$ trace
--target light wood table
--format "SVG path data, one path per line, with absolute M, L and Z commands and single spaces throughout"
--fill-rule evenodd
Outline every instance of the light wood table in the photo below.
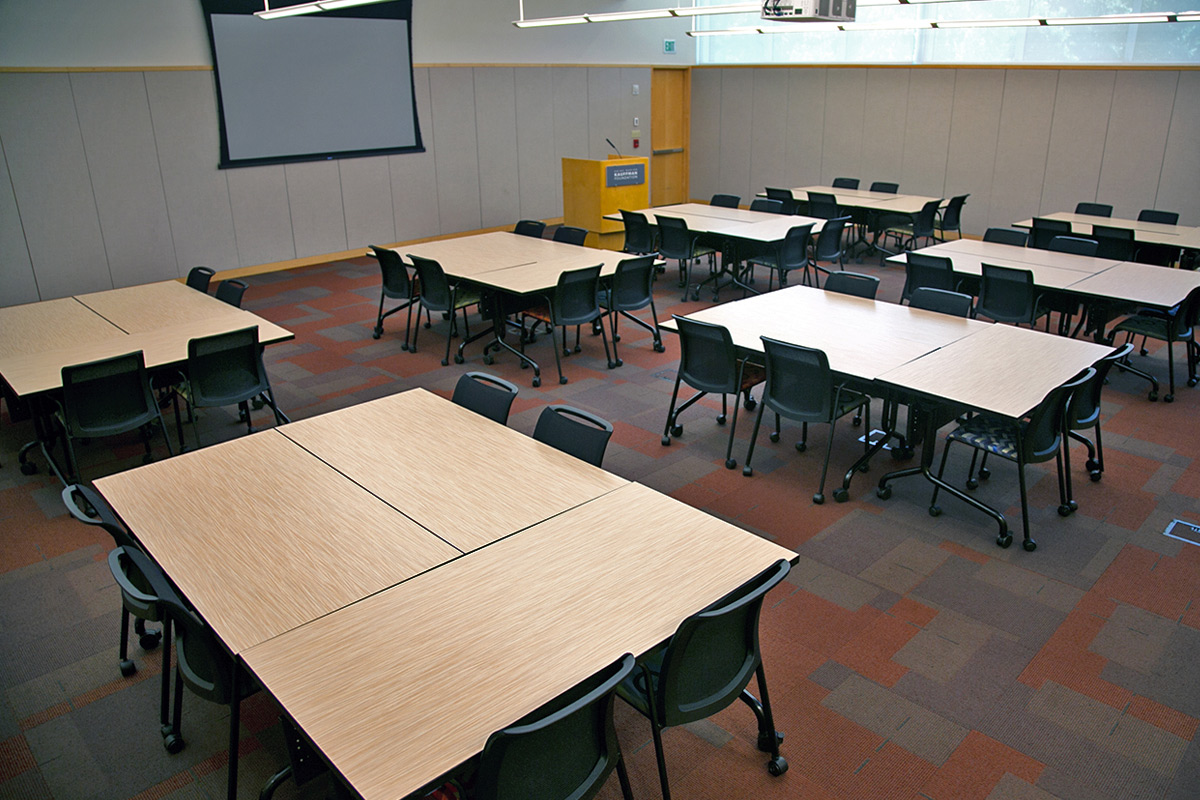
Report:
M 919 212 L 926 203 L 943 198 L 894 193 L 876 192 L 861 189 L 853 190 L 823 186 L 807 186 L 790 189 L 798 201 L 805 201 L 809 192 L 816 192 L 834 195 L 838 205 L 910 216 Z
M 96 480 L 96 486 L 144 546 L 234 654 L 461 555 L 458 550 L 282 435 L 286 425 Z
M 1068 212 L 1056 212 L 1038 216 L 1042 218 L 1067 222 L 1071 225 L 1072 232 L 1085 236 L 1091 234 L 1093 225 L 1130 229 L 1134 231 L 1135 241 L 1148 244 L 1157 244 L 1184 249 L 1200 249 L 1200 227 L 1182 226 L 1118 218 L 1114 218 Z M 1014 227 L 1032 228 L 1033 217 L 1013 223 Z
M 104 339 L 121 339 L 126 333 L 72 297 L 33 303 L 0 308 L 0 358 L 18 357 L 40 352 L 68 347 L 80 341 L 94 342 Z M 0 375 L 5 373 L 0 367 Z
M 629 482 L 422 390 L 416 389 L 285 425 L 279 432 L 460 550 L 468 552 L 627 484 Z
M 165 281 L 139 285 L 76 296 L 76 300 L 128 333 L 133 334 L 167 329 L 179 325 L 228 318 L 245 318 L 248 312 L 177 281 Z
M 490 733 L 518 719 L 628 652 L 642 653 L 670 636 L 684 618 L 714 601 L 780 559 L 794 560 L 796 554 L 640 485 L 630 484 L 489 546 L 245 651 L 245 662 L 355 791 L 366 800 L 405 797 L 479 752 Z
M 1088 277 L 1072 286 L 1072 291 L 1104 298 L 1110 298 L 1162 308 L 1170 308 L 1182 302 L 1191 291 L 1200 285 L 1200 272 L 1168 268 L 1131 262 L 1123 262 L 1107 270 Z
M 952 240 L 915 251 L 928 254 L 945 256 L 956 259 L 966 255 L 974 256 L 988 262 L 1015 265 L 1026 263 L 1091 274 L 1101 272 L 1117 264 L 1118 260 L 1087 256 L 964 238 Z

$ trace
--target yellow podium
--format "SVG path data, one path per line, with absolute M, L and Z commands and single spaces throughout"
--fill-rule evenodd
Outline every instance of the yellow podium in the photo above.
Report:
M 610 157 L 604 160 L 563 158 L 562 164 L 564 224 L 589 230 L 587 245 L 613 250 L 623 249 L 624 233 L 622 222 L 603 219 L 606 214 L 615 214 L 622 208 L 630 210 L 646 208 L 649 204 L 648 159 L 643 157 Z

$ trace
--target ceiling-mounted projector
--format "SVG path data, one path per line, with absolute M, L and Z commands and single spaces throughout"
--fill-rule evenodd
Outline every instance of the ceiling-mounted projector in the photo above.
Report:
M 781 2 L 781 0 L 762 0 L 761 18 L 768 20 L 798 22 L 823 21 L 848 22 L 854 21 L 856 0 L 797 0 L 793 2 Z

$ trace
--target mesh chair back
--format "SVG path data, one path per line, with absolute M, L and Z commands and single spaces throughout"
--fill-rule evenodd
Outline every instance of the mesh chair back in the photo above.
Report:
M 382 274 L 382 289 L 384 296 L 393 299 L 410 299 L 412 295 L 412 282 L 409 275 L 408 270 L 399 254 L 393 250 L 377 246 L 369 247 L 374 253 L 379 263 Z
M 632 673 L 636 659 L 627 654 L 613 664 L 512 725 L 490 735 L 481 753 L 473 798 L 480 800 L 555 800 L 593 797 L 622 758 L 612 718 L 616 687 Z
M 879 281 L 878 277 L 843 271 L 838 271 L 829 273 L 823 288 L 828 291 L 870 299 L 874 299 L 878 289 Z
M 159 418 L 146 373 L 142 350 L 136 352 L 78 365 L 64 366 L 61 370 L 64 419 L 72 437 L 101 437 L 123 433 L 137 428 Z
M 914 238 L 927 237 L 931 238 L 935 235 L 936 217 L 943 199 L 929 201 L 923 205 L 921 211 L 914 217 L 912 230 Z
M 553 241 L 575 245 L 579 246 L 583 246 L 586 240 L 587 232 L 585 229 L 571 226 L 562 225 L 557 228 L 553 236 Z
M 981 267 L 981 281 L 976 313 L 999 322 L 1032 322 L 1036 301 L 1032 271 L 1028 270 L 994 265 L 983 263 Z
M 1052 238 L 1046 250 L 1085 256 L 1096 256 L 1098 244 L 1095 239 L 1081 237 L 1060 235 Z
M 234 279 L 220 281 L 215 294 L 216 298 L 236 307 L 240 308 L 242 303 L 243 296 L 248 286 L 245 282 Z
M 653 301 L 654 256 L 643 256 L 636 258 L 624 259 L 618 263 L 613 279 L 611 296 L 608 302 L 611 309 L 619 311 L 632 311 L 644 308 Z
M 1143 209 L 1138 216 L 1138 221 L 1143 221 L 1171 225 L 1178 225 L 1179 213 L 1152 209 Z
M 688 228 L 685 219 L 656 215 L 658 225 L 660 233 L 660 251 L 663 257 L 684 260 L 692 258 L 693 238 Z
M 552 405 L 542 410 L 534 430 L 533 438 L 598 467 L 602 465 L 605 449 L 613 431 L 611 423 L 587 412 L 565 405 Z
M 837 177 L 832 182 L 832 188 L 858 189 L 859 185 L 859 179 L 855 178 Z
M 755 211 L 780 214 L 785 213 L 783 210 L 783 205 L 781 201 L 768 198 L 757 198 L 750 204 L 750 210 Z
M 1076 390 L 1093 379 L 1096 372 L 1094 368 L 1089 367 L 1070 381 L 1052 390 L 1041 403 L 1033 410 L 1023 428 L 1020 440 L 1022 459 L 1025 463 L 1035 463 L 1048 460 L 1056 456 L 1061 445 L 1061 440 L 1068 401 Z
M 875 192 L 896 194 L 898 191 L 898 183 L 881 181 L 875 181 L 870 186 L 870 191 Z
M 804 422 L 826 422 L 831 419 L 834 388 L 832 375 L 827 356 L 823 351 L 761 336 L 764 345 L 766 376 L 762 402 L 770 409 L 789 419 Z
M 1133 229 L 1096 225 L 1092 225 L 1092 237 L 1097 243 L 1095 256 L 1122 261 L 1133 260 L 1135 250 Z
M 839 217 L 840 210 L 834 195 L 826 193 L 809 191 L 808 196 L 808 216 L 823 219 L 831 220 Z
M 825 222 L 818 236 L 814 256 L 816 261 L 830 261 L 839 260 L 842 256 L 842 234 L 844 227 L 851 221 L 850 216 L 829 219 Z
M 813 223 L 796 226 L 789 229 L 780 247 L 780 253 L 779 268 L 788 270 L 801 269 L 808 265 L 808 246 L 811 236 Z
M 526 220 L 519 220 L 514 229 L 514 233 L 521 235 L 537 238 L 542 238 L 546 226 L 544 222 L 537 220 Z
M 961 213 L 969 194 L 953 196 L 942 212 L 942 217 L 941 228 L 944 230 L 959 230 L 961 227 Z
M 901 301 L 909 300 L 914 290 L 925 287 L 953 291 L 957 284 L 951 259 L 947 257 L 932 256 L 924 253 L 910 252 L 906 254 L 906 280 L 902 293 Z
M 1176 336 L 1183 338 L 1188 338 L 1188 333 L 1200 320 L 1200 286 L 1191 290 L 1181 305 L 1177 318 L 1182 321 L 1182 326 L 1177 329 Z
M 500 424 L 506 424 L 513 401 L 519 390 L 514 384 L 494 376 L 481 372 L 466 372 L 459 378 L 451 399 L 453 403 L 473 411 Z
M 452 302 L 450 286 L 442 268 L 437 261 L 409 254 L 407 257 L 415 266 L 421 293 L 421 305 L 429 310 L 437 312 L 450 311 Z
M 984 234 L 983 241 L 1010 245 L 1014 246 L 1023 247 L 1027 245 L 1029 234 L 1023 231 L 1009 228 L 997 228 L 988 228 Z
M 1101 395 L 1107 375 L 1114 364 L 1126 358 L 1134 348 L 1133 342 L 1127 342 L 1093 365 L 1094 374 L 1091 380 L 1079 385 L 1072 393 L 1067 407 L 1066 430 L 1077 430 L 1094 426 L 1099 418 L 1101 411 Z
M 640 254 L 647 254 L 657 252 L 654 229 L 642 213 L 622 210 L 620 212 L 624 225 L 625 234 L 624 251 L 629 253 Z
M 648 691 L 660 723 L 667 727 L 703 719 L 726 707 L 738 697 L 761 663 L 758 631 L 761 608 L 766 593 L 784 579 L 790 568 L 787 561 L 781 560 L 740 587 L 703 610 L 685 619 L 672 637 L 664 654 L 656 691 Z
M 738 391 L 736 352 L 728 329 L 719 325 L 689 319 L 674 315 L 679 334 L 681 353 L 679 372 L 684 382 L 700 391 L 719 393 L 729 393 Z
M 1110 205 L 1091 202 L 1078 202 L 1074 213 L 1094 216 L 1111 217 L 1114 208 Z
M 973 299 L 970 295 L 931 287 L 919 287 L 913 291 L 908 300 L 911 307 L 962 317 L 968 317 L 972 307 Z
M 710 201 L 710 205 L 714 206 L 730 208 L 738 208 L 740 201 L 740 196 L 729 194 L 719 193 L 713 195 Z
M 221 406 L 244 402 L 269 390 L 270 386 L 262 360 L 257 325 L 243 329 L 189 340 L 187 370 L 193 406 Z
M 568 271 L 560 274 L 553 300 L 554 323 L 558 325 L 577 325 L 590 322 L 600 316 L 601 312 L 597 298 L 601 266 L 597 266 Z
M 1062 235 L 1070 236 L 1072 230 L 1070 222 L 1035 217 L 1032 221 L 1032 226 L 1028 246 L 1040 249 L 1048 249 L 1051 240 L 1056 236 Z
M 207 292 L 211 279 L 216 272 L 207 266 L 195 266 L 189 272 L 186 281 L 186 285 L 201 292 Z
M 781 213 L 792 214 L 796 214 L 796 200 L 791 190 L 789 189 L 766 187 L 765 191 L 768 198 L 780 201 L 782 205 L 782 209 Z

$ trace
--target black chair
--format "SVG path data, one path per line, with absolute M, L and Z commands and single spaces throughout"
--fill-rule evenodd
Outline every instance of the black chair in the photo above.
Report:
M 831 186 L 834 188 L 858 189 L 860 181 L 856 178 L 837 177 L 833 179 Z
M 612 278 L 611 286 L 608 290 L 600 289 L 600 305 L 609 312 L 613 347 L 613 364 L 620 367 L 623 363 L 617 352 L 617 344 L 620 340 L 617 322 L 621 315 L 652 333 L 654 352 L 664 352 L 653 296 L 653 285 L 655 274 L 654 256 L 641 256 L 620 261 Z M 651 310 L 653 325 L 649 325 L 631 313 L 647 307 Z
M 794 270 L 803 270 L 803 281 L 806 285 L 810 283 L 810 263 L 808 252 L 813 223 L 791 227 L 774 250 L 758 254 L 748 259 L 748 266 L 762 265 L 770 270 L 768 287 L 768 291 L 772 288 L 775 271 L 779 273 L 781 287 L 786 286 L 788 273 Z
M 461 310 L 465 336 L 470 336 L 467 308 L 480 302 L 477 291 L 464 288 L 448 280 L 440 264 L 436 261 L 409 254 L 407 257 L 417 269 L 417 278 L 420 289 L 418 296 L 420 307 L 427 311 L 426 327 L 430 327 L 429 313 L 448 314 L 450 323 L 447 333 L 445 354 L 441 362 L 443 366 L 448 366 L 451 340 L 457 333 L 457 312 Z M 420 327 L 420 315 L 418 311 L 418 324 L 414 327 L 410 351 L 416 353 Z M 456 354 L 455 361 L 460 364 L 463 358 Z
M 766 187 L 765 191 L 767 198 L 777 200 L 782 204 L 781 213 L 788 214 L 793 214 L 797 213 L 797 202 L 791 190 L 789 189 Z
M 1078 202 L 1074 213 L 1085 215 L 1105 217 L 1112 217 L 1113 209 L 1112 205 L 1090 202 Z
M 808 191 L 808 207 L 807 216 L 822 219 L 831 220 L 841 217 L 841 211 L 833 194 Z
M 680 271 L 679 284 L 684 290 L 681 300 L 687 301 L 692 262 L 702 257 L 708 256 L 711 273 L 715 268 L 715 251 L 710 247 L 700 244 L 697 236 L 689 231 L 686 221 L 680 218 L 659 215 L 655 215 L 660 234 L 660 255 L 666 259 L 677 259 Z M 698 298 L 698 289 L 695 296 Z
M 971 417 L 947 435 L 938 475 L 939 480 L 944 472 L 950 445 L 958 441 L 975 449 L 968 474 L 967 488 L 975 488 L 978 484 L 973 475 L 977 455 L 982 451 L 985 455 L 994 455 L 1017 463 L 1023 526 L 1023 548 L 1028 551 L 1036 550 L 1036 544 L 1030 535 L 1025 470 L 1027 464 L 1056 460 L 1060 495 L 1059 515 L 1066 516 L 1072 512 L 1067 494 L 1065 470 L 1062 454 L 1064 424 L 1067 404 L 1076 388 L 1093 378 L 1096 370 L 1089 368 L 1079 376 L 1052 390 L 1027 418 L 1019 421 L 981 413 Z M 929 510 L 931 515 L 937 516 L 942 512 L 936 503 L 939 487 L 935 484 Z M 1011 543 L 1011 533 L 997 542 L 1005 548 Z M 980 478 L 987 478 L 987 472 L 981 469 Z
M 1168 351 L 1169 393 L 1163 397 L 1165 402 L 1173 402 L 1175 387 L 1173 348 L 1175 342 L 1185 342 L 1188 365 L 1188 387 L 1194 387 L 1197 382 L 1196 369 L 1200 353 L 1194 337 L 1194 327 L 1200 319 L 1200 288 L 1194 288 L 1179 306 L 1167 313 L 1153 310 L 1140 311 L 1118 323 L 1113 329 L 1113 334 L 1125 331 L 1129 343 L 1137 334 L 1166 342 Z M 1157 385 L 1153 384 L 1149 399 L 1157 400 Z
M 910 307 L 920 309 L 962 317 L 970 316 L 973 304 L 972 295 L 930 287 L 919 287 L 912 292 L 908 299 Z
M 543 409 L 535 426 L 533 438 L 597 467 L 601 467 L 607 444 L 613 432 L 612 423 L 580 409 L 565 405 L 552 405 Z
M 145 448 L 144 463 L 152 461 L 150 438 L 155 425 L 161 427 L 169 455 L 174 455 L 157 402 L 154 398 L 145 367 L 143 351 L 135 352 L 77 365 L 64 366 L 61 371 L 62 392 L 57 419 L 63 431 L 68 473 L 63 483 L 78 482 L 79 474 L 74 448 L 74 440 L 114 436 L 136 430 L 140 431 Z
M 565 243 L 579 246 L 583 246 L 588 233 L 586 229 L 571 226 L 561 225 L 555 231 L 552 238 L 556 242 Z
M 412 306 L 418 301 L 417 288 L 399 254 L 390 249 L 372 245 L 370 248 L 377 258 L 382 274 L 381 294 L 375 327 L 372 334 L 374 339 L 380 339 L 384 330 L 383 323 L 385 318 L 401 310 L 408 310 L 404 341 L 401 347 L 405 351 L 409 350 L 409 345 L 412 317 Z M 399 300 L 400 304 L 385 312 L 384 305 L 386 299 Z
M 512 404 L 519 390 L 514 384 L 500 378 L 481 372 L 474 371 L 465 373 L 459 378 L 451 399 L 453 403 L 473 411 L 500 424 L 506 424 Z
M 1004 244 L 1021 247 L 1025 247 L 1028 244 L 1029 234 L 1020 230 L 1008 228 L 1001 228 L 993 227 L 986 230 L 982 241 Z
M 1102 478 L 1104 467 L 1100 420 L 1101 416 L 1101 395 L 1108 373 L 1112 367 L 1126 360 L 1133 349 L 1133 343 L 1127 342 L 1094 364 L 1095 373 L 1091 381 L 1081 385 L 1075 390 L 1068 405 L 1065 429 L 1071 438 L 1084 444 L 1087 450 L 1088 458 L 1085 465 L 1091 481 L 1098 482 Z M 1069 465 L 1069 442 L 1064 441 L 1064 456 L 1066 460 L 1068 497 L 1071 497 Z M 1094 429 L 1095 443 L 1079 432 Z
M 603 313 L 598 301 L 600 265 L 562 272 L 546 306 L 522 310 L 521 325 L 523 329 L 526 318 L 531 318 L 549 325 L 560 384 L 566 384 L 569 380 L 563 375 L 560 352 L 555 336 L 555 329 L 561 327 L 563 340 L 561 355 L 569 355 L 571 351 L 567 344 L 567 326 L 576 326 L 576 341 L 573 352 L 581 352 L 579 326 L 601 319 Z M 607 364 L 610 369 L 617 366 L 609 355 L 607 336 L 601 324 L 600 329 Z M 523 354 L 527 336 L 521 336 L 521 351 Z M 535 387 L 540 385 L 540 379 L 535 377 L 533 383 Z
M 827 356 L 823 351 L 760 336 L 764 346 L 766 370 L 765 384 L 742 473 L 747 476 L 754 474 L 751 464 L 764 408 L 768 408 L 775 413 L 775 430 L 770 436 L 772 443 L 778 443 L 781 434 L 780 423 L 781 417 L 802 423 L 802 436 L 795 446 L 798 451 L 805 452 L 809 422 L 831 425 L 818 488 L 812 502 L 819 504 L 824 502 L 824 487 L 837 420 L 852 412 L 857 412 L 866 418 L 866 429 L 870 430 L 870 398 L 834 382 Z M 834 492 L 834 499 L 842 503 L 849 497 L 845 487 L 838 487 Z M 871 444 L 867 436 L 863 446 L 869 451 Z
M 760 212 L 781 214 L 785 213 L 783 209 L 783 204 L 781 201 L 768 198 L 756 198 L 751 202 L 749 210 Z
M 1178 225 L 1179 213 L 1152 209 L 1144 209 L 1139 212 L 1138 221 L 1143 221 L 1169 225 Z
M 182 386 L 174 393 L 177 400 L 181 395 L 188 406 L 190 419 L 192 410 L 198 408 L 238 405 L 240 418 L 246 422 L 248 434 L 253 432 L 249 405 L 250 401 L 260 399 L 271 408 L 277 425 L 287 423 L 288 419 L 277 406 L 262 358 L 262 347 L 259 343 L 257 325 L 239 330 L 188 340 L 188 357 Z M 200 445 L 198 430 L 193 426 L 197 447 Z M 180 430 L 180 446 L 183 450 L 182 434 Z
M 240 308 L 244 294 L 248 286 L 245 282 L 235 279 L 228 279 L 220 282 L 215 293 L 215 298 L 236 307 Z
M 623 251 L 635 255 L 649 255 L 658 253 L 657 236 L 653 226 L 649 223 L 644 214 L 625 210 L 620 210 L 625 232 Z
M 879 284 L 879 278 L 847 271 L 830 272 L 823 288 L 827 291 L 870 299 L 875 298 Z
M 1065 221 L 1034 217 L 1032 221 L 1032 225 L 1027 246 L 1039 249 L 1048 249 L 1050 243 L 1055 236 L 1072 236 L 1072 227 L 1070 223 Z
M 842 239 L 845 226 L 851 222 L 851 216 L 844 216 L 828 220 L 824 223 L 816 241 L 812 260 L 817 271 L 829 274 L 831 270 L 820 266 L 820 262 L 831 263 L 836 261 L 842 270 L 845 265 L 845 257 Z
M 526 219 L 518 221 L 515 226 L 514 233 L 535 238 L 542 238 L 546 227 L 544 222 L 537 220 L 530 220 Z
M 980 290 L 973 316 L 981 316 L 1000 322 L 1032 325 L 1046 313 L 1034 284 L 1032 271 L 983 263 L 981 267 L 981 277 Z
M 679 437 L 683 431 L 677 420 L 681 413 L 709 393 L 722 393 L 722 412 L 717 418 L 718 425 L 724 425 L 728 417 L 727 395 L 731 393 L 735 396 L 734 413 L 727 446 L 725 465 L 727 469 L 734 469 L 737 463 L 732 457 L 732 448 L 736 429 L 738 392 L 745 392 L 747 410 L 752 410 L 755 404 L 750 396 L 750 389 L 765 379 L 765 372 L 761 366 L 738 357 L 729 330 L 722 326 L 673 315 L 680 336 L 681 357 L 661 442 L 663 446 L 669 446 L 672 436 Z M 695 389 L 697 393 L 681 405 L 676 405 L 681 382 Z
M 738 208 L 740 203 L 740 196 L 729 194 L 718 193 L 713 195 L 710 201 L 711 206 L 730 208 Z
M 1098 225 L 1093 225 L 1091 237 L 1097 244 L 1095 255 L 1100 258 L 1111 259 L 1119 261 L 1129 261 L 1135 258 L 1135 249 L 1134 230 L 1126 228 L 1121 228 Z
M 624 800 L 632 800 L 632 791 L 613 722 L 613 709 L 617 687 L 633 673 L 636 663 L 633 655 L 627 654 L 613 664 L 511 725 L 490 735 L 481 752 L 472 800 L 588 800 L 596 796 L 615 768 Z
M 955 291 L 958 282 L 954 272 L 951 258 L 931 255 L 925 253 L 909 252 L 906 256 L 906 279 L 899 302 L 909 301 L 914 290 L 924 287 L 950 291 Z
M 215 273 L 214 270 L 206 266 L 196 266 L 190 270 L 186 279 L 186 285 L 191 288 L 207 293 L 210 282 Z
M 758 635 L 760 613 L 765 595 L 782 581 L 791 567 L 782 559 L 724 597 L 684 620 L 669 641 L 638 659 L 638 668 L 617 687 L 618 695 L 650 720 L 664 800 L 671 800 L 661 730 L 707 718 L 740 699 L 752 709 L 759 725 L 757 748 L 772 755 L 766 766 L 772 776 L 782 775 L 789 766 L 778 750 L 783 735 L 776 730 L 769 700 Z M 751 676 L 757 677 L 761 702 L 747 690 Z
M 898 183 L 882 181 L 874 181 L 870 186 L 869 191 L 874 192 L 896 194 L 898 191 Z
M 938 218 L 935 222 L 936 230 L 940 235 L 936 238 L 940 241 L 946 241 L 946 231 L 954 231 L 959 239 L 962 239 L 961 222 L 961 213 L 969 194 L 952 197 L 944 209 L 940 210 Z
M 1052 238 L 1047 248 L 1048 251 L 1059 252 L 1091 257 L 1097 254 L 1098 243 L 1095 239 L 1076 236 L 1066 236 L 1060 235 Z
M 896 239 L 897 245 L 900 250 L 909 250 L 916 249 L 919 239 L 928 239 L 930 244 L 936 243 L 936 218 L 943 200 L 937 199 L 926 202 L 918 213 L 912 217 L 910 225 L 903 225 L 888 227 L 884 230 L 884 241 L 890 236 Z

